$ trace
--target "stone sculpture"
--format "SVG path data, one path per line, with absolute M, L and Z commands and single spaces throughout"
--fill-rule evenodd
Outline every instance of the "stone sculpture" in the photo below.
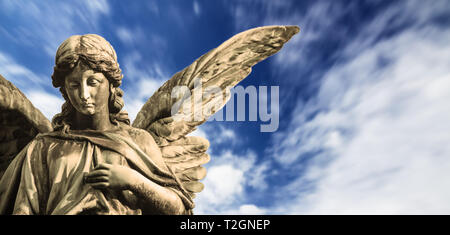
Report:
M 198 181 L 206 177 L 206 169 L 201 166 L 209 161 L 207 140 L 199 137 L 187 136 L 223 106 L 229 97 L 218 99 L 213 96 L 185 102 L 182 97 L 172 97 L 172 90 L 178 86 L 185 86 L 193 91 L 195 79 L 200 80 L 204 88 L 215 86 L 224 91 L 236 85 L 248 75 L 255 64 L 279 51 L 286 42 L 300 30 L 295 26 L 267 26 L 249 30 L 238 34 L 199 58 L 183 70 L 177 73 L 156 91 L 144 105 L 131 125 L 126 112 L 122 111 L 123 104 L 123 92 L 119 87 L 123 78 L 114 49 L 104 38 L 93 34 L 72 36 L 63 42 L 57 50 L 52 81 L 54 87 L 59 88 L 65 102 L 60 113 L 56 115 L 51 122 L 11 83 L 0 75 L 0 214 L 192 214 L 194 194 L 203 190 L 203 184 Z M 197 119 L 192 112 L 185 112 L 186 108 L 196 105 L 214 107 L 211 112 Z M 179 104 L 177 109 L 173 110 L 174 104 Z

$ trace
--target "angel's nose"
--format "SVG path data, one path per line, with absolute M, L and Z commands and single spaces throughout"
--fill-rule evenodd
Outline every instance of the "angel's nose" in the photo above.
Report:
M 90 97 L 89 89 L 87 85 L 88 84 L 82 84 L 80 88 L 80 99 L 83 101 L 87 101 Z

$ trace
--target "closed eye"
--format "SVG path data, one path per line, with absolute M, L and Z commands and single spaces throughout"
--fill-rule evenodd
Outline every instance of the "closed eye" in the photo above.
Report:
M 88 85 L 92 86 L 96 86 L 102 82 L 98 79 L 94 77 L 90 77 L 88 80 Z
M 77 82 L 70 82 L 69 85 L 69 87 L 74 88 L 79 87 L 80 84 Z
M 94 80 L 92 81 L 90 81 L 89 80 L 88 85 L 93 86 L 95 86 L 99 84 L 99 82 Z

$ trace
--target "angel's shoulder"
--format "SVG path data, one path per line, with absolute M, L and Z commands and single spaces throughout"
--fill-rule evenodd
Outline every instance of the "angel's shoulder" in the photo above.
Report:
M 129 135 L 134 141 L 156 164 L 164 169 L 167 167 L 162 157 L 161 149 L 160 148 L 156 143 L 152 135 L 145 130 L 142 129 L 129 126 L 127 129 Z
M 51 135 L 48 134 L 50 133 L 44 133 L 42 134 L 40 133 L 30 140 L 26 142 L 17 143 L 22 145 L 21 149 L 28 149 L 25 151 L 29 151 L 35 153 L 39 151 L 44 152 L 48 152 L 51 145 L 55 143 L 58 139 L 52 138 L 51 139 Z
M 153 137 L 146 131 L 142 129 L 129 126 L 128 128 L 127 126 L 127 131 L 130 136 L 131 137 L 135 140 L 138 140 L 143 139 L 148 141 L 150 140 L 154 141 Z
M 61 133 L 58 131 L 51 131 L 53 132 L 41 133 L 38 134 L 33 138 L 32 143 L 39 144 L 44 144 L 50 142 L 54 142 L 59 140 L 58 138 L 55 138 L 55 136 L 57 136 Z M 64 140 L 60 140 L 61 142 L 62 141 Z
M 65 138 L 63 138 L 64 135 L 61 130 L 50 131 L 52 132 L 41 133 L 37 134 L 34 138 L 33 141 L 37 143 L 47 144 L 64 143 L 70 142 Z M 76 139 L 69 141 L 71 142 L 82 142 L 79 140 L 74 140 Z
M 130 137 L 143 149 L 149 149 L 158 148 L 158 147 L 154 139 L 151 134 L 144 130 L 139 128 L 131 127 L 133 126 L 128 126 L 127 129 L 126 129 Z

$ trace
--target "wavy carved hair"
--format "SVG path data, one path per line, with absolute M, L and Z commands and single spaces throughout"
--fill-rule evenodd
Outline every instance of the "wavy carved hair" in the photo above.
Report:
M 117 124 L 120 122 L 130 125 L 130 121 L 126 112 L 120 110 L 124 107 L 123 96 L 123 92 L 119 87 L 123 76 L 118 62 L 116 53 L 112 46 L 101 36 L 93 34 L 87 34 L 85 35 L 74 35 L 65 40 L 59 47 L 56 53 L 54 71 L 52 75 L 52 83 L 54 87 L 59 89 L 65 101 L 62 107 L 61 113 L 55 115 L 52 120 L 52 125 L 55 130 L 62 130 L 67 131 L 73 123 L 72 120 L 76 111 L 70 102 L 65 91 L 65 79 L 80 62 L 97 72 L 102 72 L 111 84 L 116 88 L 114 94 L 110 94 L 109 105 L 110 119 L 112 123 Z

